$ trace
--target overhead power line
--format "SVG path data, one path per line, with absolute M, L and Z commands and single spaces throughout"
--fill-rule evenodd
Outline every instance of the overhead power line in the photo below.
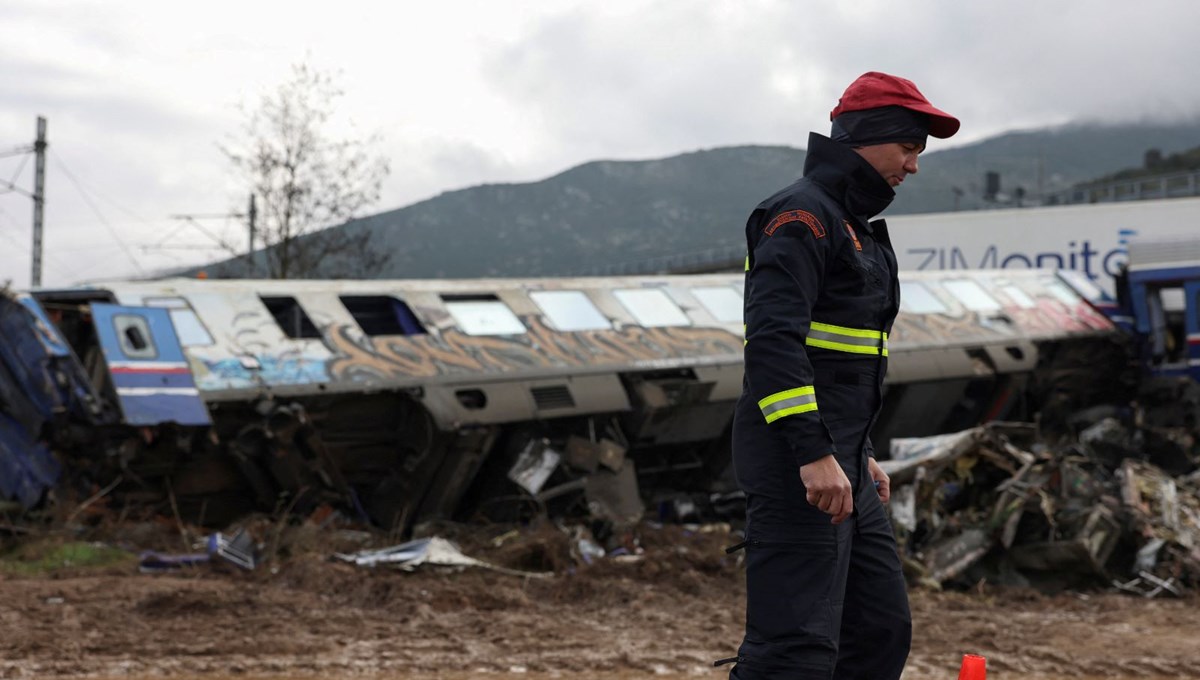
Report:
M 59 170 L 61 170 L 78 192 L 97 219 L 106 229 L 130 262 L 142 275 L 146 273 L 138 259 L 116 230 L 102 213 L 75 175 L 68 169 L 59 156 L 55 154 L 54 159 Z
M 24 146 L 16 147 L 7 151 L 0 152 L 0 158 L 22 155 L 26 155 L 32 153 L 36 150 L 34 145 L 26 145 Z
M 28 197 L 34 198 L 33 194 L 17 187 L 15 182 L 29 160 L 30 156 L 26 153 L 14 172 L 10 180 L 6 182 L 0 179 L 0 185 L 4 186 L 6 191 L 0 193 L 14 192 L 19 193 Z
M 2 193 L 15 192 L 30 198 L 35 198 L 34 194 L 23 189 L 10 182 L 4 180 L 0 180 L 0 187 L 3 187 L 5 191 L 1 192 Z

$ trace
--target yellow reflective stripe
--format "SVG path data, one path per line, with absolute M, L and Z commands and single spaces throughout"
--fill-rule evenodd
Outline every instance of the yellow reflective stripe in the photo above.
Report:
M 805 344 L 811 346 L 819 347 L 825 349 L 850 353 L 874 355 L 880 354 L 879 348 L 875 346 L 869 346 L 855 345 L 819 339 L 808 336 L 806 340 Z
M 748 338 L 746 337 L 747 333 L 748 325 L 744 323 L 743 327 L 744 345 L 745 347 L 748 343 Z
M 811 329 L 827 332 L 829 333 L 861 338 L 877 338 L 886 337 L 886 334 L 880 331 L 864 329 L 858 329 L 827 324 L 813 321 L 810 325 Z
M 817 322 L 811 322 L 810 331 L 806 337 L 805 344 L 826 349 L 851 353 L 887 356 L 887 336 L 885 332 L 866 329 L 858 329 Z
M 814 387 L 807 386 L 792 389 L 770 395 L 758 402 L 768 424 L 785 416 L 818 410 Z
M 749 271 L 750 269 L 749 255 L 747 255 L 745 261 L 745 271 Z
M 788 416 L 817 410 L 817 405 L 813 403 L 776 411 L 766 416 L 766 422 L 771 423 L 781 418 Z

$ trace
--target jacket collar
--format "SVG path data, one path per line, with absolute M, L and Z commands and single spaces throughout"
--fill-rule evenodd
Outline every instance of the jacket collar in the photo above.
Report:
M 850 147 L 814 132 L 810 134 L 804 169 L 804 176 L 823 187 L 833 196 L 853 215 L 865 223 L 888 207 L 895 197 L 895 191 L 871 165 Z

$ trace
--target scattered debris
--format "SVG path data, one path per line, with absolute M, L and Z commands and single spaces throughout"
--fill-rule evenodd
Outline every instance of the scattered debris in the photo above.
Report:
M 256 547 L 254 539 L 248 532 L 243 529 L 237 532 L 232 536 L 227 536 L 219 532 L 210 535 L 207 542 L 208 553 L 215 557 L 220 557 L 233 564 L 244 569 L 251 570 L 257 566 Z
M 193 567 L 212 562 L 216 557 L 243 569 L 254 570 L 259 562 L 258 547 L 252 535 L 244 529 L 240 529 L 231 536 L 218 532 L 207 537 L 204 542 L 206 552 L 172 554 L 153 551 L 142 551 L 139 556 L 139 570 L 143 573 L 159 573 L 173 571 L 188 567 Z
M 1165 591 L 1169 592 L 1177 596 L 1182 596 L 1182 592 L 1176 585 L 1173 579 L 1161 579 L 1145 571 L 1140 571 L 1138 577 L 1126 582 L 1113 580 L 1113 586 L 1121 590 L 1149 598 L 1153 598 Z
M 407 571 L 412 571 L 423 565 L 458 568 L 475 567 L 484 568 L 513 575 L 540 578 L 551 577 L 553 573 L 515 570 L 495 565 L 467 556 L 451 541 L 436 536 L 418 539 L 387 548 L 361 551 L 350 554 L 337 553 L 333 557 L 359 566 L 372 567 L 383 565 L 391 566 Z
M 532 495 L 537 495 L 558 465 L 561 459 L 561 454 L 551 448 L 547 439 L 531 440 L 519 456 L 515 464 L 508 472 L 508 478 Z
M 142 551 L 139 556 L 139 571 L 143 573 L 162 573 L 174 571 L 189 567 L 194 567 L 211 562 L 211 555 L 204 553 L 170 554 L 153 551 Z
M 911 580 L 935 587 L 954 582 L 969 583 L 985 580 L 1033 585 L 1049 590 L 1088 583 L 1110 583 L 1123 590 L 1151 597 L 1200 587 L 1200 472 L 1174 477 L 1152 461 L 1164 455 L 1176 467 L 1194 457 L 1191 436 L 1167 429 L 1132 426 L 1109 414 L 1096 412 L 1075 421 L 1079 429 L 1074 441 L 1043 442 L 1033 424 L 997 423 L 943 436 L 892 440 L 892 460 L 880 462 L 893 479 L 892 519 Z

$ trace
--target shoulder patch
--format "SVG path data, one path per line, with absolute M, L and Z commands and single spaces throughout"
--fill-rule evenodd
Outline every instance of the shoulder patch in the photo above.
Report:
M 771 236 L 780 227 L 785 224 L 798 221 L 806 224 L 812 232 L 815 238 L 819 239 L 826 237 L 826 230 L 816 216 L 809 212 L 802 210 L 792 210 L 777 215 L 768 225 L 764 231 L 766 235 Z

